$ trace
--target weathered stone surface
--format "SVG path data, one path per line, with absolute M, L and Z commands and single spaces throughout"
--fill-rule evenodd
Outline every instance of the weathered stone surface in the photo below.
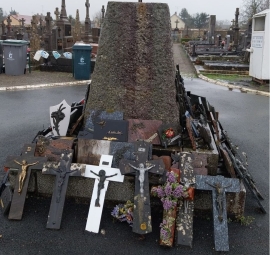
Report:
M 98 54 L 96 62 L 95 70 L 92 77 L 91 90 L 86 108 L 86 116 L 90 114 L 89 109 L 97 109 L 111 111 L 124 111 L 124 119 L 156 119 L 161 120 L 165 123 L 175 122 L 179 116 L 175 99 L 174 70 L 172 47 L 169 9 L 167 4 L 159 3 L 143 3 L 109 2 L 100 37 Z

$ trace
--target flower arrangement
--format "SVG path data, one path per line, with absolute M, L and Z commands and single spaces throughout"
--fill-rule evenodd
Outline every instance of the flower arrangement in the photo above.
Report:
M 173 243 L 174 229 L 176 217 L 176 208 L 178 199 L 183 198 L 187 199 L 189 196 L 188 192 L 188 188 L 180 184 L 178 180 L 180 172 L 175 172 L 172 170 L 166 174 L 167 179 L 164 185 L 160 185 L 157 187 L 152 187 L 151 194 L 160 198 L 162 202 L 164 210 L 163 219 L 162 223 L 160 225 L 160 244 L 168 246 L 172 246 Z
M 116 205 L 111 213 L 112 216 L 118 220 L 122 222 L 126 221 L 131 227 L 133 224 L 133 212 L 134 204 L 129 200 L 125 203 L 127 204 L 122 204 Z

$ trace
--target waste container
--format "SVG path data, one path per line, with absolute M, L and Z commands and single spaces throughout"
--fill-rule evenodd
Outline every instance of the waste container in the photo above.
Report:
M 90 44 L 77 43 L 72 47 L 73 53 L 72 55 L 73 59 L 73 75 L 75 79 L 80 80 L 86 80 L 90 79 L 91 73 L 91 54 L 92 48 Z
M 27 46 L 28 42 L 23 40 L 6 40 L 2 42 L 2 43 L 4 55 L 5 71 L 6 75 L 23 75 L 25 71 L 27 60 Z
M 3 71 L 3 49 L 2 44 L 3 40 L 0 40 L 0 75 Z

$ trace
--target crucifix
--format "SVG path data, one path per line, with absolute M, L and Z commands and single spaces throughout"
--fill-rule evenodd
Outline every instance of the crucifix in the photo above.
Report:
M 50 16 L 50 12 L 47 12 L 47 14 L 45 18 L 46 24 L 46 30 L 47 34 L 50 34 L 51 32 L 51 27 L 52 17 Z
M 102 155 L 100 161 L 99 166 L 91 165 L 86 165 L 85 177 L 90 178 L 95 178 L 94 188 L 92 194 L 91 202 L 90 203 L 90 207 L 87 219 L 86 230 L 90 232 L 98 233 L 99 231 L 100 224 L 103 208 L 104 202 L 109 181 L 124 182 L 124 177 L 118 168 L 111 168 L 113 156 L 109 155 Z
M 227 209 L 226 196 L 226 192 L 240 192 L 240 186 L 239 179 L 233 178 L 225 178 L 222 176 L 208 176 L 196 175 L 196 189 L 205 190 L 212 190 L 213 212 L 214 231 L 215 247 L 215 251 L 229 251 L 228 233 L 227 218 Z
M 71 163 L 73 154 L 72 150 L 64 150 L 61 155 L 60 162 L 49 162 L 43 165 L 42 174 L 47 174 L 56 175 L 54 189 L 51 201 L 50 209 L 47 222 L 47 228 L 52 229 L 60 229 L 61 222 L 64 205 L 65 201 L 65 197 L 68 184 L 69 176 L 84 176 L 85 169 L 85 165 L 81 164 L 74 163 L 74 164 Z
M 178 27 L 179 20 L 177 20 L 175 21 L 176 25 L 176 30 Z
M 89 0 L 86 0 L 85 4 L 86 10 L 86 18 L 89 18 L 89 9 L 90 5 Z
M 148 172 L 160 175 L 164 173 L 165 166 L 162 159 L 153 160 L 149 160 L 150 156 L 149 157 L 150 143 L 143 141 L 136 141 L 135 146 L 134 153 L 136 157 L 135 161 L 123 159 L 119 161 L 119 167 L 122 174 L 135 174 L 135 191 L 134 200 L 133 223 L 133 232 L 140 234 L 146 234 L 152 232 L 150 199 L 149 188 Z
M 25 23 L 26 20 L 23 18 L 21 20 L 21 26 L 24 27 Z
M 11 16 L 8 16 L 7 21 L 7 35 L 10 36 L 11 29 L 11 25 L 12 21 L 10 17 Z
M 59 20 L 59 16 L 60 14 L 59 9 L 57 6 L 54 12 L 56 20 L 57 22 Z
M 11 204 L 9 215 L 8 219 L 17 220 L 21 220 L 23 212 L 28 186 L 31 174 L 31 170 L 42 170 L 43 164 L 47 161 L 47 157 L 36 157 L 30 154 L 35 150 L 31 150 L 28 155 L 26 151 L 19 156 L 8 156 L 4 165 L 5 169 L 9 168 L 10 169 L 18 169 L 18 173 L 15 181 L 14 188 L 14 192 Z M 27 146 L 28 149 L 32 147 Z
M 102 10 L 101 8 L 102 16 L 102 24 L 105 16 L 104 13 L 105 15 L 105 9 L 103 4 L 102 6 Z
M 178 245 L 186 245 L 192 247 L 193 237 L 193 220 L 194 202 L 192 197 L 187 197 L 180 201 L 177 218 L 177 230 L 176 234 L 177 236 L 176 240 Z M 192 186 L 195 182 L 195 178 L 192 163 L 193 159 L 192 154 L 188 153 L 180 153 L 179 161 L 179 168 L 181 172 L 180 176 L 182 177 L 180 181 L 182 185 L 184 185 L 187 190 L 193 188 Z
M 2 22 L 2 35 L 6 34 L 5 33 L 5 28 L 6 26 L 3 20 Z

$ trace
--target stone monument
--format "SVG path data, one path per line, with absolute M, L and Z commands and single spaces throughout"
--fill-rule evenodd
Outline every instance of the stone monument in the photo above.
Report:
M 89 11 L 90 5 L 89 0 L 86 0 L 85 4 L 86 10 L 85 27 L 84 37 L 83 40 L 85 43 L 89 43 L 93 42 L 91 30 L 91 22 L 89 16 Z
M 147 3 L 109 2 L 107 6 L 106 15 L 102 27 L 102 32 L 99 41 L 99 48 L 91 85 L 91 91 L 88 102 L 86 106 L 86 119 L 92 109 L 111 111 L 123 111 L 125 119 L 161 120 L 165 123 L 169 123 L 176 122 L 179 118 L 179 112 L 176 104 L 175 83 L 175 72 L 172 49 L 170 17 L 169 6 L 163 3 Z

